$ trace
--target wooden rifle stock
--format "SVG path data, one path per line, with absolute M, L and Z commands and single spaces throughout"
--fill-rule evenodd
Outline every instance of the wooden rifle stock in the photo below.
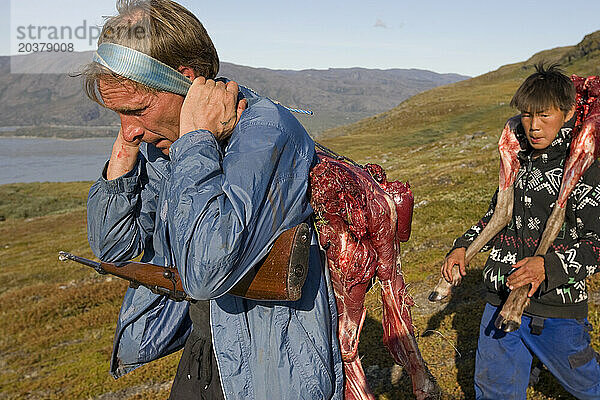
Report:
M 249 299 L 262 300 L 295 301 L 301 297 L 301 291 L 308 272 L 310 237 L 309 225 L 305 222 L 282 233 L 276 240 L 271 250 L 265 258 L 248 272 L 228 293 Z M 132 287 L 145 286 L 156 294 L 165 295 L 176 301 L 193 300 L 184 292 L 177 268 L 173 267 L 166 267 L 148 263 L 134 262 L 118 262 L 112 263 L 98 262 L 73 255 L 66 252 L 59 252 L 59 259 L 75 261 L 91 267 L 101 274 L 110 274 L 129 281 Z
M 288 300 L 295 301 L 300 299 L 302 287 L 307 277 L 309 264 L 310 234 L 309 224 L 305 222 L 283 232 L 276 240 L 271 250 L 262 262 L 258 264 L 241 279 L 228 293 L 245 298 L 265 300 Z

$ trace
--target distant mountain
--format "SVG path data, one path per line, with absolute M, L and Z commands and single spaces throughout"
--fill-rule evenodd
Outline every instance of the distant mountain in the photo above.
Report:
M 294 71 L 286 70 L 271 70 L 263 68 L 253 68 L 226 63 L 222 63 L 220 74 L 235 80 L 252 88 L 262 94 L 287 106 L 311 110 L 315 113 L 312 117 L 297 116 L 310 132 L 318 134 L 325 129 L 349 123 L 392 108 L 413 95 L 435 87 L 452 83 L 469 78 L 458 74 L 440 74 L 425 70 L 411 69 L 394 69 L 384 70 L 357 68 Z
M 475 131 L 487 131 L 502 126 L 508 116 L 517 111 L 509 107 L 509 102 L 517 88 L 527 76 L 534 72 L 534 64 L 541 62 L 550 63 L 558 63 L 567 74 L 592 75 L 600 75 L 600 30 L 586 36 L 576 45 L 545 50 L 535 54 L 526 61 L 503 66 L 496 70 L 473 78 L 423 92 L 403 102 L 392 109 L 378 115 L 344 126 L 334 128 L 323 133 L 325 137 L 340 137 L 340 142 L 347 142 L 350 148 L 358 148 L 373 142 L 372 134 L 376 132 L 378 140 L 403 147 L 437 140 L 466 127 Z
M 438 74 L 430 71 L 411 69 L 378 70 L 359 68 L 291 71 L 248 67 L 222 62 L 219 75 L 228 77 L 262 94 L 287 106 L 313 110 L 314 117 L 298 116 L 301 121 L 311 133 L 317 135 L 325 129 L 353 122 L 365 117 L 390 109 L 411 96 L 434 87 L 460 81 L 468 77 L 456 74 Z M 88 100 L 82 92 L 81 79 L 70 77 L 62 71 L 76 71 L 91 58 L 91 52 L 75 53 L 41 53 L 10 57 L 6 56 L 0 57 L 0 131 L 7 131 L 3 127 L 24 127 L 17 134 L 56 136 L 81 136 L 112 135 L 119 121 L 115 114 Z M 11 73 L 11 62 L 13 71 L 26 72 L 38 71 L 42 64 L 46 73 Z

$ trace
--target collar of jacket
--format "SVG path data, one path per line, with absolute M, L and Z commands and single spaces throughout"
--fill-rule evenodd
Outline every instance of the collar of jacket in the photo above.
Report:
M 572 135 L 576 119 L 575 115 L 571 120 L 567 121 L 559 131 L 550 146 L 539 153 L 540 157 L 535 157 L 542 159 L 542 156 L 547 161 L 565 158 L 569 151 L 569 150 L 573 135 Z M 518 152 L 518 157 L 520 161 L 528 161 L 533 150 L 529 144 L 525 135 L 524 129 L 521 123 L 519 123 L 516 133 L 522 150 Z

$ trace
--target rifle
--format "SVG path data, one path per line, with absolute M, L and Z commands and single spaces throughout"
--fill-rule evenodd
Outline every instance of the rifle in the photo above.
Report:
M 265 258 L 250 270 L 228 293 L 253 300 L 294 301 L 300 299 L 302 288 L 307 276 L 308 269 L 310 242 L 310 233 L 308 223 L 303 223 L 285 231 L 277 238 L 272 248 Z M 149 289 L 154 293 L 166 296 L 175 301 L 193 300 L 183 290 L 180 276 L 176 267 L 162 266 L 149 263 L 135 262 L 130 261 L 109 263 L 103 261 L 98 262 L 61 251 L 59 255 L 59 260 L 64 261 L 68 260 L 75 261 L 93 268 L 100 274 L 110 274 L 129 281 L 131 287 L 136 288 L 141 285 Z

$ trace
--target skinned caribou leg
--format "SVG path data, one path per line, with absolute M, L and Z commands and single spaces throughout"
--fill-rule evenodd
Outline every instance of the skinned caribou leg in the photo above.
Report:
M 600 147 L 597 143 L 600 139 L 600 102 L 596 100 L 600 91 L 600 82 L 597 77 L 589 77 L 585 83 L 585 90 L 588 90 L 588 94 L 593 94 L 591 105 L 587 105 L 587 114 L 583 120 L 581 128 L 572 141 L 570 153 L 565 164 L 563 179 L 556 204 L 547 222 L 535 255 L 544 256 L 556 238 L 564 222 L 566 205 L 568 198 L 575 188 L 576 184 L 588 168 L 600 154 Z M 510 294 L 495 322 L 496 327 L 506 332 L 510 332 L 516 330 L 520 327 L 522 315 L 529 302 L 528 293 L 531 285 L 526 285 L 513 290 Z M 578 97 L 581 97 L 580 87 L 578 87 Z M 579 78 L 574 76 L 573 80 Z
M 475 239 L 469 246 L 466 251 L 465 260 L 465 264 L 468 264 L 479 251 L 508 224 L 512 217 L 514 194 L 513 185 L 504 190 L 499 190 L 497 199 L 497 203 L 490 221 Z M 455 265 L 452 270 L 452 283 L 447 282 L 443 276 L 427 298 L 432 302 L 436 302 L 441 300 L 448 296 L 451 292 L 452 287 L 460 284 L 462 277 L 460 274 L 458 265 Z
M 493 215 L 488 223 L 466 250 L 465 261 L 466 266 L 478 252 L 509 223 L 512 217 L 514 197 L 513 185 L 520 166 L 517 155 L 520 150 L 520 145 L 516 136 L 515 131 L 520 121 L 520 117 L 514 117 L 508 120 L 503 130 L 499 141 L 500 165 L 498 196 Z M 452 287 L 460 284 L 462 277 L 460 274 L 458 265 L 455 265 L 452 270 L 452 282 L 447 282 L 443 276 L 427 298 L 434 303 L 447 297 L 451 292 Z
M 409 374 L 412 380 L 413 392 L 417 400 L 425 400 L 439 397 L 439 389 L 435 380 L 425 364 L 417 345 L 410 310 L 414 303 L 407 290 L 401 271 L 400 242 L 407 241 L 410 233 L 410 219 L 407 220 L 407 207 L 404 189 L 398 182 L 388 182 L 381 167 L 374 165 L 366 165 L 367 169 L 381 188 L 385 190 L 393 201 L 389 208 L 395 208 L 398 219 L 394 252 L 393 264 L 386 263 L 377 269 L 377 276 L 380 282 L 383 308 L 383 342 L 398 365 L 402 365 Z M 387 258 L 387 254 L 381 256 Z
M 360 332 L 365 316 L 364 301 L 369 282 L 380 266 L 391 262 L 390 257 L 394 255 L 396 224 L 396 212 L 392 202 L 382 189 L 377 185 L 366 171 L 318 152 L 320 161 L 311 172 L 311 204 L 318 218 L 319 242 L 326 251 L 327 258 L 338 310 L 338 334 L 344 365 L 345 381 L 344 396 L 346 400 L 373 400 L 374 396 L 369 389 L 357 350 Z M 386 239 L 378 243 L 377 238 Z
M 349 400 L 375 400 L 368 386 L 358 353 L 359 338 L 366 314 L 364 303 L 366 293 L 371 277 L 375 274 L 376 260 L 375 252 L 363 243 L 357 241 L 355 236 L 351 234 L 343 220 L 339 216 L 327 215 L 328 224 L 320 226 L 319 238 L 323 246 L 327 247 L 328 263 L 332 284 L 334 290 L 338 312 L 338 335 L 344 368 L 345 382 L 345 392 L 344 399 Z M 345 276 L 354 265 L 366 266 L 364 271 L 354 271 L 354 277 L 359 279 L 350 284 L 350 278 Z
M 438 396 L 439 391 L 434 379 L 424 363 L 415 339 L 414 330 L 411 322 L 410 308 L 414 303 L 407 291 L 400 269 L 400 257 L 398 257 L 397 266 L 388 276 L 378 273 L 378 278 L 380 279 L 383 308 L 383 317 L 382 322 L 384 334 L 383 341 L 397 364 L 401 365 L 410 372 L 414 393 L 417 400 L 431 399 Z
M 340 271 L 330 270 L 335 294 L 339 317 L 338 322 L 338 335 L 340 338 L 340 344 L 344 368 L 345 382 L 345 400 L 373 400 L 375 399 L 368 386 L 363 368 L 358 353 L 358 347 L 360 334 L 366 315 L 366 310 L 364 307 L 364 297 L 366 293 L 368 282 L 353 287 L 347 291 L 342 287 L 342 279 L 340 275 Z
M 376 264 L 374 251 L 356 239 L 347 228 L 342 219 L 338 216 L 328 215 L 328 224 L 320 227 L 320 239 L 327 248 L 328 258 L 332 262 L 328 264 L 338 312 L 338 334 L 344 370 L 345 381 L 344 400 L 371 400 L 375 399 L 368 385 L 358 352 L 359 338 L 366 315 L 364 304 L 365 297 L 371 277 L 375 272 Z M 354 274 L 358 279 L 350 284 L 350 277 L 345 276 L 354 265 L 366 266 L 364 274 Z

